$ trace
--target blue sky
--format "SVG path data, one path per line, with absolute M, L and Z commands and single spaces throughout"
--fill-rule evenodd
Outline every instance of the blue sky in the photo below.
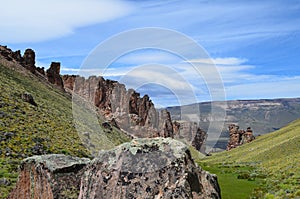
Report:
M 300 97 L 300 5 L 300 1 L 267 0 L 263 1 L 202 0 L 194 0 L 180 1 L 174 0 L 158 1 L 150 0 L 130 1 L 112 0 L 108 1 L 92 0 L 46 0 L 42 1 L 34 0 L 21 1 L 17 0 L 2 1 L 0 6 L 6 8 L 0 12 L 1 19 L 0 26 L 0 44 L 9 46 L 12 50 L 31 48 L 35 50 L 37 55 L 37 65 L 47 68 L 51 61 L 61 61 L 63 74 L 77 73 L 83 61 L 98 44 L 121 32 L 136 28 L 153 27 L 165 28 L 177 31 L 193 39 L 206 50 L 219 72 L 223 82 L 226 99 L 249 99 L 295 97 Z M 121 80 L 129 72 L 139 67 L 152 63 L 163 65 L 175 70 L 190 86 L 196 97 L 196 101 L 210 101 L 212 90 L 208 89 L 203 78 L 194 79 L 193 73 L 178 56 L 157 49 L 155 50 L 142 50 L 129 53 L 114 62 L 107 70 L 106 77 Z M 139 92 L 148 93 L 158 106 L 166 106 L 178 104 L 177 90 L 183 91 L 187 88 L 177 79 L 168 73 L 157 77 L 157 67 L 153 66 L 153 72 L 150 67 L 145 67 L 146 72 L 134 71 L 132 77 L 143 79 L 156 78 L 164 79 L 164 85 L 156 86 L 152 84 L 140 85 Z

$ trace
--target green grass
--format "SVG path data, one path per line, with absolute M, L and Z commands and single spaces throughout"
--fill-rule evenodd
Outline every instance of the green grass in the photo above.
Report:
M 18 165 L 23 158 L 34 155 L 55 153 L 58 154 L 64 154 L 81 157 L 90 157 L 98 148 L 86 148 L 87 145 L 82 143 L 82 134 L 77 132 L 79 129 L 75 127 L 72 110 L 72 97 L 48 83 L 44 79 L 38 78 L 29 72 L 17 66 L 13 66 L 7 67 L 0 64 L 0 159 L 0 178 L 7 178 L 12 184 L 8 186 L 0 185 L 0 199 L 5 198 L 16 182 L 18 173 Z M 90 138 L 92 143 L 97 146 L 97 142 L 105 143 L 111 147 L 130 140 L 129 138 L 115 128 L 110 131 L 101 128 L 95 129 L 90 129 L 90 134 L 95 136 Z M 34 106 L 22 100 L 21 95 L 26 92 L 31 94 L 38 106 Z M 77 125 L 88 129 L 84 121 L 77 121 Z M 97 121 L 98 127 L 103 121 L 99 117 Z M 40 149 L 39 153 L 34 149 L 38 146 Z M 110 142 L 102 142 L 105 137 Z
M 252 194 L 254 189 L 258 187 L 259 184 L 263 183 L 265 176 L 263 175 L 253 166 L 245 164 L 214 164 L 204 163 L 198 160 L 198 163 L 203 169 L 215 174 L 218 176 L 218 180 L 221 190 L 221 194 L 223 199 L 238 199 L 249 198 Z
M 198 163 L 214 173 L 218 174 L 219 179 L 222 190 L 223 198 L 240 198 L 248 198 L 251 196 L 249 189 L 252 188 L 252 198 L 300 198 L 300 120 L 297 120 L 277 131 L 259 137 L 254 141 L 248 144 L 243 145 L 233 150 L 214 154 L 212 156 L 197 160 Z M 258 184 L 258 188 L 250 184 L 242 183 L 235 176 L 239 170 L 233 170 L 231 174 L 227 176 L 223 171 L 223 167 L 219 165 L 229 165 L 229 167 L 242 166 L 246 165 L 254 168 L 248 172 L 258 176 L 266 176 L 266 178 L 261 180 Z M 243 197 L 238 195 L 246 189 L 247 187 L 249 195 Z

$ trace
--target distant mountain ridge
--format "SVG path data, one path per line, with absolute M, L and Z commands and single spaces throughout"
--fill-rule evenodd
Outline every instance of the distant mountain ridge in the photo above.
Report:
M 228 125 L 233 124 L 239 125 L 240 129 L 245 129 L 248 127 L 252 128 L 255 136 L 265 134 L 279 129 L 283 127 L 289 123 L 299 118 L 300 118 L 300 98 L 286 98 L 281 99 L 271 99 L 249 100 L 235 100 L 224 102 L 206 102 L 178 107 L 180 106 L 173 107 L 169 107 L 166 109 L 170 112 L 172 119 L 178 120 L 185 116 L 181 114 L 181 110 L 184 108 L 186 115 L 189 109 L 192 111 L 191 107 L 195 107 L 199 108 L 200 115 L 199 124 L 206 132 L 209 125 L 215 118 L 211 117 L 211 109 L 212 105 L 216 108 L 226 112 L 226 115 L 223 129 L 221 134 L 221 138 L 218 142 L 215 147 L 218 148 L 225 149 L 229 136 L 228 129 Z

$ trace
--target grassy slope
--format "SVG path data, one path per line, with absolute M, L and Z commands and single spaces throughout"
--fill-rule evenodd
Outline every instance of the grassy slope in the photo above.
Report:
M 44 80 L 40 80 L 28 72 L 17 66 L 12 66 L 8 68 L 0 64 L 0 156 L 0 179 L 7 178 L 12 184 L 8 186 L 0 185 L 0 198 L 5 198 L 17 180 L 17 171 L 20 160 L 26 157 L 36 154 L 35 147 L 37 144 L 43 153 L 60 153 L 83 157 L 89 157 L 90 153 L 81 142 L 80 137 L 76 130 L 72 115 L 72 108 L 71 97 L 45 82 Z M 110 144 L 116 145 L 129 140 L 126 136 L 122 135 L 117 129 L 113 129 L 109 134 Z M 25 92 L 31 93 L 35 101 L 38 105 L 37 107 L 23 101 L 20 96 Z
M 215 154 L 212 156 L 205 159 L 199 160 L 199 164 L 214 172 L 222 174 L 222 170 L 226 167 L 223 165 L 230 165 L 231 169 L 238 165 L 242 167 L 253 167 L 247 171 L 251 175 L 267 175 L 266 179 L 262 181 L 261 187 L 256 189 L 256 195 L 259 196 L 260 191 L 268 193 L 263 197 L 272 198 L 300 198 L 300 120 L 298 120 L 275 132 L 265 135 L 259 137 L 253 142 L 227 152 L 227 151 Z M 219 178 L 223 187 L 223 192 L 228 192 L 232 194 L 234 193 L 234 189 L 239 185 L 237 178 L 231 179 L 233 181 L 223 181 L 224 175 L 219 177 Z M 248 186 L 245 184 L 240 184 L 240 189 L 242 189 Z M 233 171 L 231 174 L 236 175 L 238 172 Z M 224 190 L 225 186 L 227 190 Z

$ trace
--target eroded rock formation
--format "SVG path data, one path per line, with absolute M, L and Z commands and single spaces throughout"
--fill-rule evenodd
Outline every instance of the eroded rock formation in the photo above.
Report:
M 39 199 L 73 198 L 86 199 L 141 198 L 178 198 L 184 199 L 189 198 L 200 199 L 213 198 L 217 199 L 220 198 L 220 190 L 216 176 L 208 173 L 195 164 L 187 147 L 182 143 L 170 138 L 153 138 L 151 139 L 135 139 L 129 143 L 121 145 L 112 150 L 100 152 L 99 156 L 93 160 L 74 158 L 69 156 L 59 155 L 54 155 L 36 156 L 26 159 L 22 162 L 20 175 L 16 187 L 10 194 L 9 199 Z
M 60 76 L 60 63 L 56 62 L 52 62 L 50 67 L 47 71 L 47 75 L 45 72 L 44 67 L 38 67 L 35 65 L 36 61 L 35 60 L 36 56 L 34 50 L 30 49 L 26 49 L 23 56 L 21 56 L 21 51 L 19 50 L 15 51 L 15 52 L 5 46 L 0 46 L 0 55 L 3 57 L 8 61 L 13 62 L 19 64 L 23 67 L 30 71 L 32 73 L 39 77 L 41 77 L 47 79 L 50 83 L 55 85 L 59 87 L 59 88 L 63 90 L 64 89 L 63 82 Z
M 252 131 L 251 127 L 248 127 L 246 131 L 242 130 L 244 129 L 239 130 L 239 126 L 238 126 L 234 124 L 230 124 L 229 126 L 229 130 L 230 138 L 227 145 L 227 150 L 232 150 L 230 149 L 235 148 L 243 144 L 248 143 L 254 140 L 255 138 Z
M 203 153 L 205 150 L 204 143 L 207 136 L 205 132 L 199 128 L 199 127 L 196 123 L 183 121 L 178 122 L 172 121 L 170 114 L 167 110 L 162 110 L 160 111 L 156 110 L 154 105 L 148 95 L 142 96 L 137 92 L 132 89 L 126 90 L 125 85 L 121 84 L 117 81 L 107 80 L 102 77 L 91 76 L 87 79 L 79 76 L 69 75 L 64 75 L 63 78 L 65 90 L 69 92 L 74 93 L 96 106 L 101 114 L 105 117 L 105 120 L 110 121 L 114 120 L 115 124 L 123 130 L 135 137 L 145 138 L 160 137 L 168 137 L 184 139 Z M 175 127 L 178 123 L 178 130 Z
M 36 69 L 35 62 L 35 52 L 31 49 L 26 49 L 23 56 L 23 63 L 22 61 L 23 66 L 33 73 L 35 73 Z
M 132 89 L 126 90 L 125 85 L 118 83 L 117 81 L 107 80 L 102 77 L 91 76 L 87 79 L 77 76 L 65 75 L 63 78 L 65 90 L 74 92 L 75 93 L 96 106 L 107 121 L 114 119 L 118 126 L 122 129 L 130 133 L 136 137 L 172 137 L 173 131 L 171 118 L 169 113 L 165 111 L 158 113 L 148 95 L 141 97 L 140 94 Z
M 125 131 L 133 137 L 139 137 L 143 138 L 148 137 L 172 137 L 183 138 L 198 149 L 205 142 L 198 138 L 206 136 L 199 136 L 199 128 L 196 124 L 188 122 L 181 122 L 180 129 L 174 135 L 174 127 L 172 119 L 169 112 L 165 110 L 160 111 L 156 110 L 153 103 L 148 95 L 140 96 L 141 95 L 132 89 L 126 90 L 125 85 L 118 83 L 117 81 L 107 80 L 102 77 L 91 76 L 87 79 L 73 75 L 60 75 L 60 62 L 52 62 L 49 69 L 45 72 L 43 68 L 35 67 L 35 52 L 31 49 L 26 49 L 24 54 L 22 57 L 20 51 L 13 52 L 12 50 L 4 46 L 0 46 L 0 53 L 6 60 L 18 63 L 19 64 L 30 71 L 37 76 L 45 79 L 62 90 L 72 94 L 74 93 L 96 106 L 106 121 L 110 121 L 112 125 Z
M 173 124 L 174 138 L 187 141 L 187 143 L 191 144 L 194 147 L 199 151 L 205 155 L 206 145 L 205 143 L 207 138 L 207 133 L 203 130 L 200 128 L 198 124 L 194 122 L 182 121 L 174 121 Z
M 48 81 L 53 84 L 57 86 L 62 89 L 64 89 L 63 81 L 60 75 L 60 62 L 52 62 L 49 69 L 46 72 Z

